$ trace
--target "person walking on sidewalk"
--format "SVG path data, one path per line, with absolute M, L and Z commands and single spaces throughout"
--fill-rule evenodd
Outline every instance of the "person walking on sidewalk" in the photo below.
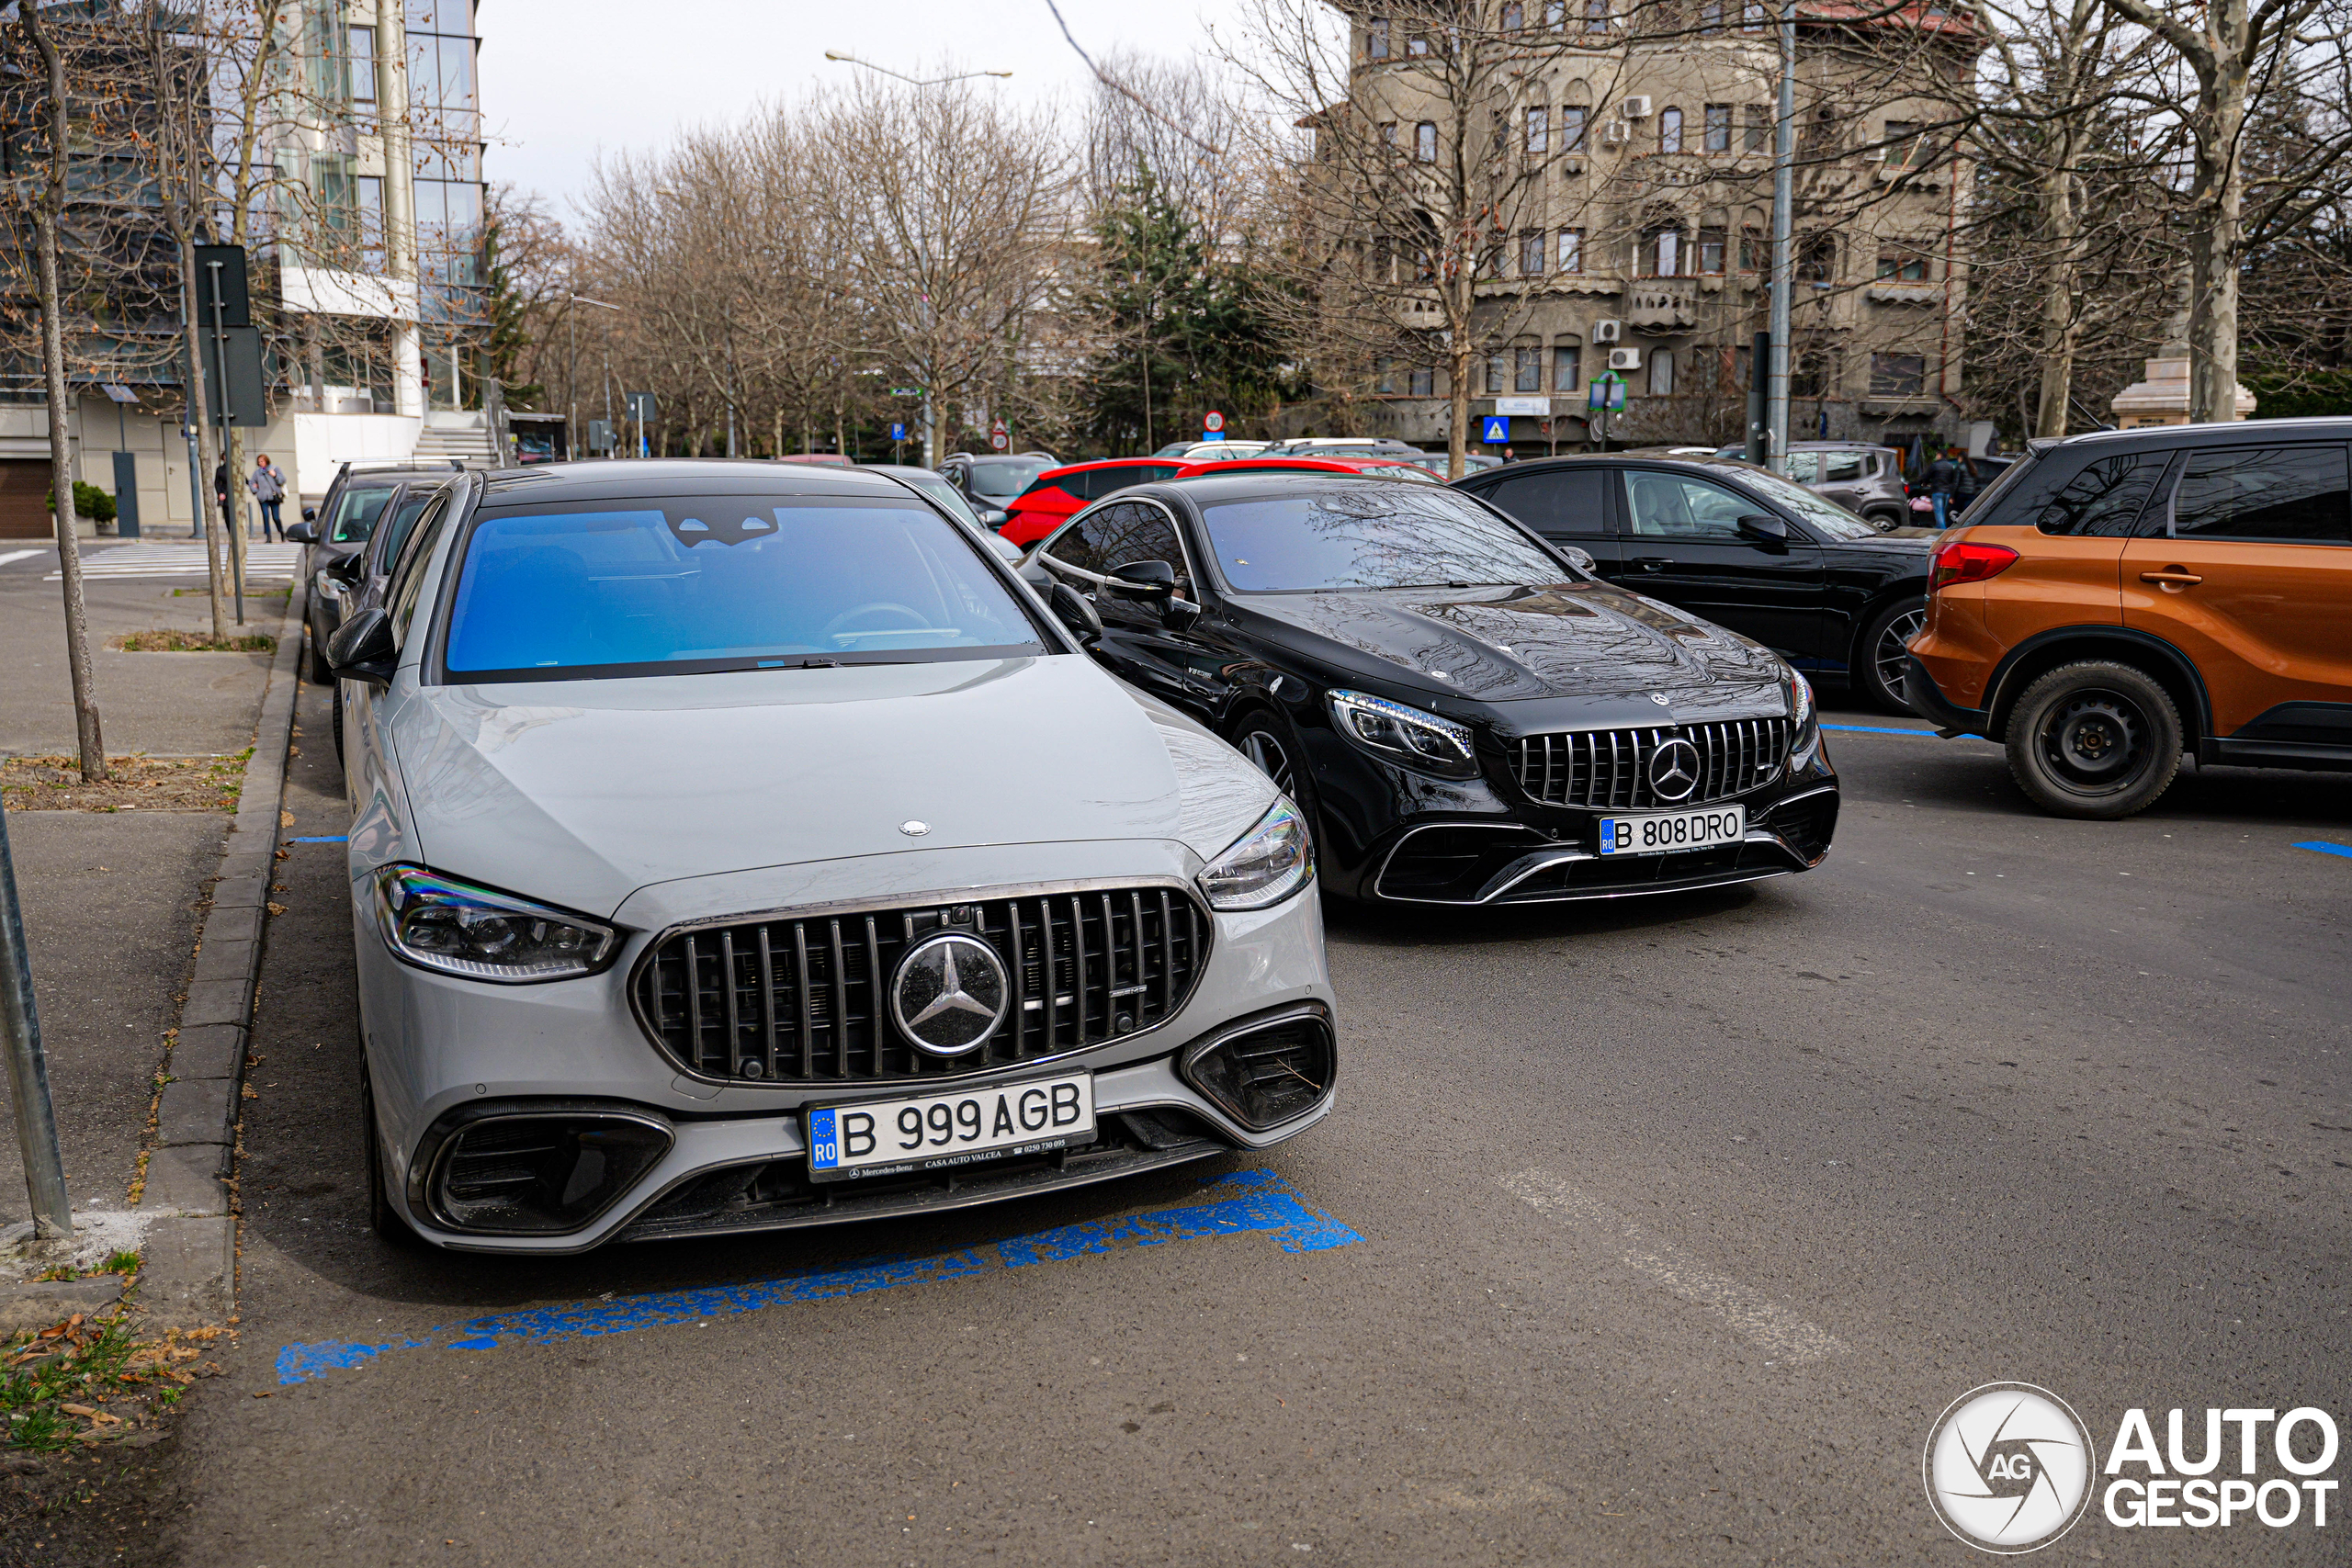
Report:
M 230 502 L 231 482 L 225 455 L 218 463 L 213 479 L 217 505 L 225 536 L 233 531 L 235 521 Z
M 266 454 L 260 454 L 257 458 L 255 469 L 246 481 L 257 502 L 261 515 L 261 539 L 269 543 L 274 528 L 278 542 L 284 542 L 281 505 L 285 491 L 283 472 L 274 466 Z
M 1948 448 L 1928 465 L 1926 477 L 1933 504 L 1934 526 L 1939 530 L 1948 526 L 1948 517 L 1954 491 L 1959 488 L 1961 471 L 1956 457 L 1958 448 Z

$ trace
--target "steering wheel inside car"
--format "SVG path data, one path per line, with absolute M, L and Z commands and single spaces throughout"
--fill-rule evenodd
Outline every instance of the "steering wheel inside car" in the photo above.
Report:
M 852 608 L 835 616 L 823 626 L 821 635 L 831 637 L 851 631 L 849 624 L 872 615 L 891 615 L 905 617 L 907 630 L 929 629 L 930 618 L 911 607 L 893 602 L 870 602 Z M 872 627 L 864 629 L 878 632 L 893 629 L 888 627 Z

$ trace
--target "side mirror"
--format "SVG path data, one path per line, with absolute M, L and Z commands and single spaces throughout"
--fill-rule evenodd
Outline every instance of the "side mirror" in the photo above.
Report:
M 1738 517 L 1736 525 L 1741 536 L 1770 549 L 1786 549 L 1789 539 L 1788 525 L 1780 518 L 1765 514 L 1750 514 Z
M 1068 582 L 1057 581 L 1048 596 L 1049 606 L 1058 620 L 1085 646 L 1091 647 L 1103 636 L 1103 626 L 1094 607 Z
M 319 544 L 319 536 L 313 523 L 315 513 L 307 509 L 303 514 L 305 520 L 283 530 L 283 536 L 286 542 L 308 546 Z
M 356 551 L 338 558 L 321 570 L 348 585 L 356 585 L 362 579 L 365 569 L 365 551 Z
M 1176 574 L 1170 563 L 1160 560 L 1141 560 L 1113 567 L 1108 575 L 1129 586 L 1115 591 L 1127 597 L 1152 600 L 1172 599 L 1176 586 Z
M 1555 544 L 1554 548 L 1574 567 L 1586 573 L 1598 576 L 1597 563 L 1587 550 L 1572 545 Z
M 304 523 L 314 523 L 317 515 L 315 508 L 304 507 L 301 513 L 301 518 Z
M 379 686 L 390 684 L 397 656 L 390 618 L 381 607 L 368 607 L 354 612 L 327 641 L 327 660 L 338 679 L 351 679 Z
M 1199 620 L 1203 613 L 1203 606 L 1172 595 L 1162 604 L 1160 613 L 1163 626 L 1173 631 L 1184 631 Z
M 991 529 L 1000 529 L 1009 519 L 1010 513 L 1001 508 L 978 508 L 978 515 L 982 524 Z

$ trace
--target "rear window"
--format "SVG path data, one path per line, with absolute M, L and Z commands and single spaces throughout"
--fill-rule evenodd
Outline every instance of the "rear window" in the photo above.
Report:
M 2122 453 L 2092 460 L 2057 490 L 2029 520 L 2041 532 L 2048 535 L 2111 537 L 2131 536 L 2147 500 L 2164 472 L 2170 454 L 2159 453 Z
M 451 681 L 560 679 L 859 663 L 917 662 L 1044 653 L 1036 630 L 961 529 L 911 499 L 685 497 L 630 509 L 582 508 L 483 513 L 468 536 L 447 634 L 446 661 Z

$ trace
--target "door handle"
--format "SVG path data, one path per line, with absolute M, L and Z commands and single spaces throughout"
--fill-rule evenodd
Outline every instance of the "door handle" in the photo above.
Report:
M 2140 574 L 2142 581 L 2163 584 L 2169 591 L 2202 583 L 2202 577 L 2188 571 L 2183 567 L 2173 565 L 2161 570 L 2146 571 Z
M 1670 564 L 1669 558 L 1635 558 L 1632 563 L 1643 570 L 1654 572 L 1662 570 Z

